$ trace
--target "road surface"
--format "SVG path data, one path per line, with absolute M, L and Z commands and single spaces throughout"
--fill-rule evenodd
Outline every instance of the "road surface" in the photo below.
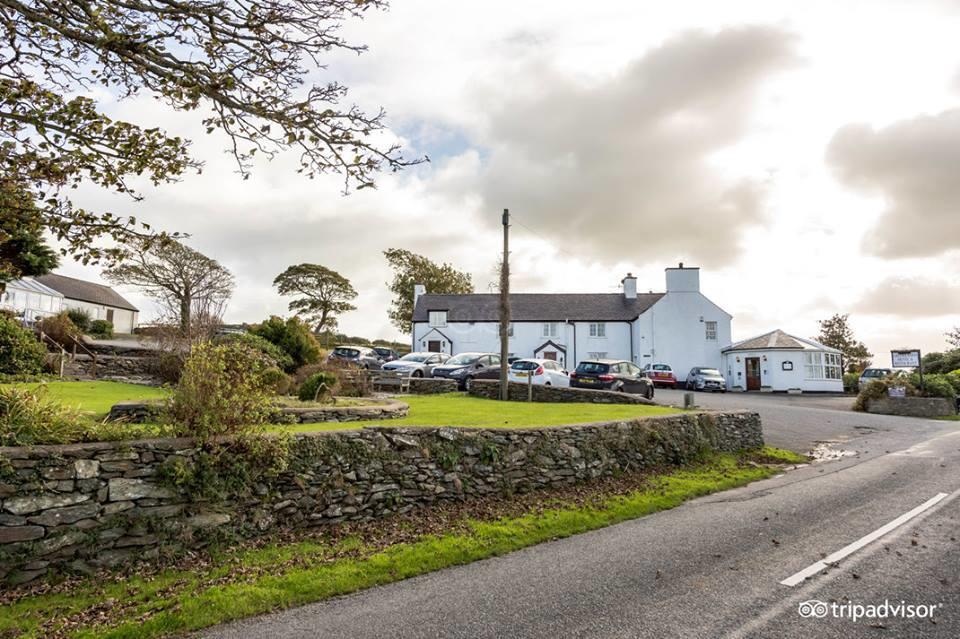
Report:
M 826 443 L 838 458 L 808 465 L 761 482 L 691 501 L 676 509 L 465 566 L 456 567 L 352 595 L 214 628 L 203 635 L 210 638 L 379 637 L 728 637 L 732 638 L 889 637 L 958 637 L 960 629 L 960 423 L 849 413 L 847 398 L 795 398 L 697 394 L 703 406 L 752 408 L 760 411 L 769 443 L 802 451 Z M 851 618 L 871 612 L 887 618 Z M 898 614 L 910 605 L 911 619 Z M 657 393 L 662 402 L 670 391 Z

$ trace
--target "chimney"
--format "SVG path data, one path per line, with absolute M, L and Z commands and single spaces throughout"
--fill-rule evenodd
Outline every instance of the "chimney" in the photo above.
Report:
M 629 271 L 626 276 L 622 280 L 623 291 L 625 299 L 637 299 L 637 280 Z
M 413 305 L 415 309 L 416 304 L 420 296 L 426 294 L 426 289 L 425 285 L 421 284 L 414 284 L 413 301 Z
M 699 267 L 684 267 L 682 261 L 678 267 L 665 269 L 666 275 L 666 289 L 668 293 L 675 292 L 700 292 L 699 277 Z

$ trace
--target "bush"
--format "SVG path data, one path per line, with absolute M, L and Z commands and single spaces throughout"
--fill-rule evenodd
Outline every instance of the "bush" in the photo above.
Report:
M 114 333 L 114 327 L 112 323 L 106 320 L 98 319 L 92 321 L 90 324 L 89 335 L 99 338 L 106 339 L 112 338 Z
M 889 376 L 881 380 L 872 381 L 860 390 L 854 405 L 854 410 L 865 411 L 867 400 L 887 397 L 890 387 L 903 387 L 907 397 L 944 397 L 952 400 L 958 393 L 948 375 L 934 374 L 924 375 L 924 383 L 922 389 L 919 384 L 919 376 L 916 372 L 909 375 L 897 375 Z
M 167 351 L 159 353 L 150 365 L 151 371 L 163 384 L 174 384 L 178 383 L 181 377 L 184 365 L 184 357 L 181 353 Z
M 66 312 L 44 318 L 40 321 L 39 325 L 41 330 L 56 342 L 65 347 L 65 348 L 72 344 L 74 339 L 79 340 L 82 335 L 82 333 L 68 316 Z
M 960 368 L 960 349 L 953 349 L 955 350 L 944 352 L 935 352 L 929 353 L 923 356 L 923 369 L 925 373 L 938 374 L 945 374 Z
M 91 320 L 91 315 L 86 309 L 74 308 L 66 311 L 67 316 L 80 331 L 85 333 L 90 330 Z
M 300 385 L 298 394 L 300 401 L 317 401 L 331 397 L 334 395 L 337 389 L 338 379 L 334 373 L 326 371 L 323 371 L 312 374 L 303 384 Z
M 946 375 L 940 374 L 925 374 L 923 380 L 922 396 L 933 397 L 942 397 L 952 399 L 958 394 L 953 385 Z M 910 378 L 911 383 L 919 389 L 919 374 L 913 374 Z
M 320 347 L 306 323 L 296 317 L 285 320 L 277 316 L 272 316 L 267 320 L 251 329 L 252 333 L 265 339 L 278 347 L 290 357 L 291 363 L 283 368 L 287 372 L 293 372 L 299 367 L 317 362 L 320 355 Z
M 6 316 L 0 316 L 0 374 L 13 375 L 36 375 L 43 372 L 47 353 L 46 348 L 39 342 L 31 331 L 22 327 L 17 321 Z
M 91 435 L 91 424 L 84 421 L 76 410 L 66 408 L 58 402 L 46 398 L 46 389 L 42 385 L 34 388 L 18 387 L 0 387 L 0 446 L 24 446 L 42 444 L 64 444 L 85 440 Z
M 859 391 L 859 383 L 860 373 L 843 373 L 843 383 L 844 391 L 855 393 Z
M 294 387 L 293 377 L 276 367 L 271 367 L 262 372 L 261 378 L 264 386 L 277 395 L 291 395 Z
M 251 434 L 267 420 L 270 410 L 270 396 L 263 379 L 264 367 L 259 353 L 239 343 L 215 345 L 209 342 L 194 347 L 184 364 L 181 377 L 174 391 L 169 408 L 169 415 L 179 435 L 195 437 L 204 443 L 218 436 Z
M 280 347 L 257 334 L 247 332 L 224 335 L 218 337 L 213 341 L 218 344 L 240 343 L 262 354 L 266 359 L 269 366 L 279 368 L 289 372 L 295 369 L 293 359 Z

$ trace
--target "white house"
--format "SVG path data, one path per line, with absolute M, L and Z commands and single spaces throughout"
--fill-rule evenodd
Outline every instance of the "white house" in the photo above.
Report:
M 116 333 L 131 333 L 138 325 L 139 310 L 108 286 L 87 281 L 55 274 L 46 274 L 32 279 L 41 284 L 62 294 L 64 309 L 80 309 L 88 311 L 92 319 L 103 319 L 111 322 Z
M 789 335 L 778 329 L 768 333 L 733 344 L 723 349 L 723 365 L 720 370 L 726 376 L 728 389 L 746 391 L 843 392 L 841 352 L 812 340 Z
M 622 281 L 623 293 L 553 294 L 510 294 L 511 322 L 509 349 L 514 356 L 554 359 L 571 370 L 580 361 L 591 358 L 611 358 L 631 361 L 640 366 L 653 362 L 670 364 L 682 379 L 693 366 L 720 367 L 721 347 L 731 341 L 731 316 L 699 292 L 699 269 L 681 266 L 666 269 L 666 293 L 637 293 L 637 280 L 629 273 Z M 415 289 L 412 344 L 414 350 L 446 352 L 452 354 L 464 352 L 499 352 L 498 294 L 471 294 L 461 295 L 429 294 L 419 284 Z
M 60 313 L 64 307 L 64 295 L 30 278 L 24 278 L 11 281 L 7 283 L 4 293 L 0 297 L 0 308 L 13 311 L 16 315 L 29 322 L 33 322 L 44 317 Z

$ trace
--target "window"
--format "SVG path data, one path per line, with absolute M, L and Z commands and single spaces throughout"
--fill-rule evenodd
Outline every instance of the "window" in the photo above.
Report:
M 601 322 L 596 323 L 589 323 L 589 333 L 590 337 L 603 338 L 605 337 L 605 323 Z
M 608 352 L 588 352 L 588 359 L 606 359 Z
M 558 322 L 545 322 L 542 326 L 543 331 L 542 336 L 546 338 L 554 338 L 558 336 Z
M 717 321 L 705 321 L 705 336 L 706 340 L 711 341 L 717 341 Z
M 447 326 L 447 311 L 429 311 L 429 325 L 433 327 L 443 327 Z
M 489 362 L 489 365 L 494 366 L 499 366 L 501 361 L 499 355 L 493 355 L 488 358 Z
M 822 354 L 817 352 L 809 352 L 804 353 L 805 367 L 805 379 L 824 379 L 824 369 L 822 359 Z
M 825 371 L 827 379 L 842 379 L 841 355 L 832 353 L 824 353 L 825 363 Z

